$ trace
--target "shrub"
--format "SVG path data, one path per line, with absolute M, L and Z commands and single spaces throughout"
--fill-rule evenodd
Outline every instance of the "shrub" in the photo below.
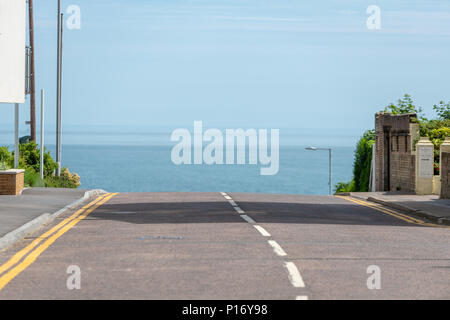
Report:
M 80 177 L 75 173 L 70 173 L 68 169 L 67 168 L 63 168 L 61 172 L 61 176 L 59 178 L 55 176 L 50 176 L 45 179 L 45 183 L 46 187 L 55 188 L 76 188 L 80 186 Z
M 375 142 L 375 134 L 374 130 L 369 130 L 371 131 L 366 131 L 359 141 L 356 148 L 355 155 L 353 174 L 354 178 L 354 185 L 355 191 L 363 192 L 367 192 L 369 189 L 370 176 L 372 156 L 372 149 Z
M 352 192 L 354 191 L 354 182 L 353 180 L 347 183 L 340 182 L 335 185 L 335 193 Z
M 72 173 L 66 168 L 62 169 L 60 178 L 55 176 L 55 171 L 57 168 L 57 164 L 52 158 L 49 152 L 45 150 L 44 155 L 44 181 L 40 177 L 40 150 L 35 142 L 30 142 L 19 145 L 20 156 L 19 159 L 19 168 L 25 169 L 24 181 L 26 186 L 31 187 L 74 188 L 80 187 L 80 178 L 76 173 Z M 14 165 L 14 154 L 10 152 L 7 147 L 0 147 L 0 170 L 5 170 Z
M 13 163 L 14 159 L 13 154 L 10 152 L 9 151 L 7 147 L 0 147 L 0 163 L 4 163 L 6 165 L 10 163 L 12 161 Z
M 28 143 L 19 145 L 20 156 L 19 163 L 19 167 L 24 168 L 32 168 L 36 172 L 40 172 L 40 150 L 35 142 L 30 142 Z M 55 170 L 57 169 L 57 165 L 55 161 L 51 158 L 50 152 L 44 152 L 44 177 L 50 176 L 54 174 Z
M 40 178 L 40 174 L 32 170 L 26 168 L 24 176 L 24 180 L 25 186 L 30 187 L 45 187 L 45 182 Z
M 372 149 L 375 142 L 375 134 L 374 130 L 370 130 L 365 132 L 358 142 L 356 147 L 355 154 L 353 170 L 353 180 L 347 183 L 340 182 L 335 185 L 336 192 L 365 192 L 369 191 L 370 173 L 371 169 L 372 153 Z

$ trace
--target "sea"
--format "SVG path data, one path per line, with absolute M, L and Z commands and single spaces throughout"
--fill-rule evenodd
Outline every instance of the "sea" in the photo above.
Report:
M 172 128 L 101 127 L 89 128 L 73 126 L 63 131 L 62 165 L 81 176 L 81 189 L 101 189 L 111 192 L 231 192 L 324 195 L 329 193 L 329 157 L 327 151 L 309 151 L 304 148 L 312 146 L 332 149 L 332 183 L 351 181 L 352 176 L 354 151 L 357 140 L 363 131 L 356 129 L 316 129 L 292 128 L 280 129 L 279 170 L 276 175 L 266 176 L 260 174 L 261 165 L 175 165 L 171 159 L 172 149 L 176 143 L 171 141 Z M 7 145 L 12 151 L 13 135 L 11 128 L 2 128 L 0 132 L 0 146 Z M 48 129 L 45 138 L 45 147 L 55 156 L 55 134 Z M 27 133 L 21 131 L 21 136 Z

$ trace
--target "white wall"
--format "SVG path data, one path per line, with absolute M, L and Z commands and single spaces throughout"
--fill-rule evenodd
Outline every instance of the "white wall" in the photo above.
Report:
M 0 103 L 23 103 L 25 99 L 25 58 L 26 24 L 26 0 L 0 0 Z

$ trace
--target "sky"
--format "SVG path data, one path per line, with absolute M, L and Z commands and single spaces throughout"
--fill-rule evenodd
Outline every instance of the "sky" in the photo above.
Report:
M 320 1 L 275 0 L 63 0 L 63 9 L 76 4 L 81 10 L 81 30 L 64 30 L 63 128 L 95 127 L 192 128 L 194 120 L 202 120 L 205 127 L 232 128 L 312 128 L 326 132 L 350 129 L 357 133 L 373 127 L 374 114 L 407 93 L 425 110 L 426 115 L 432 116 L 432 105 L 442 100 L 450 101 L 449 81 L 450 67 L 450 2 L 446 0 L 408 0 L 386 1 L 326 0 Z M 56 1 L 36 0 L 35 4 L 37 83 L 36 90 L 46 89 L 46 121 L 48 130 L 54 130 L 55 119 L 56 55 Z M 366 11 L 369 5 L 378 5 L 381 11 L 381 30 L 368 30 L 366 23 L 369 16 Z M 0 128 L 11 130 L 13 121 L 13 105 L 0 105 Z M 21 118 L 28 121 L 28 105 L 22 105 Z

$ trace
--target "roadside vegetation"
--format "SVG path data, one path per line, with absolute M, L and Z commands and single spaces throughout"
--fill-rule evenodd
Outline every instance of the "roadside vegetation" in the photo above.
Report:
M 430 120 L 424 117 L 422 108 L 415 105 L 410 95 L 405 94 L 403 98 L 399 99 L 396 104 L 390 104 L 383 111 L 395 114 L 399 114 L 416 113 L 418 117 L 417 121 L 419 125 L 420 136 L 425 137 L 429 137 L 435 147 L 434 162 L 434 171 L 435 175 L 439 175 L 439 150 L 440 146 L 446 137 L 450 137 L 450 102 L 446 103 L 442 101 L 432 107 L 436 114 L 436 118 Z M 340 182 L 335 185 L 335 193 L 346 192 L 365 192 L 369 191 L 369 185 L 372 155 L 372 149 L 375 142 L 375 130 L 370 130 L 365 132 L 358 142 L 356 147 L 353 168 L 353 179 L 349 182 Z M 414 141 L 415 146 L 418 140 Z
M 76 188 L 80 186 L 80 178 L 76 173 L 72 173 L 66 168 L 62 168 L 60 178 L 55 175 L 57 165 L 48 151 L 44 150 L 44 179 L 40 179 L 40 150 L 37 144 L 33 142 L 23 144 L 19 144 L 19 168 L 25 170 L 25 187 L 32 187 L 65 188 Z M 14 165 L 14 152 L 10 152 L 7 147 L 0 147 L 0 170 L 6 170 L 12 168 Z

